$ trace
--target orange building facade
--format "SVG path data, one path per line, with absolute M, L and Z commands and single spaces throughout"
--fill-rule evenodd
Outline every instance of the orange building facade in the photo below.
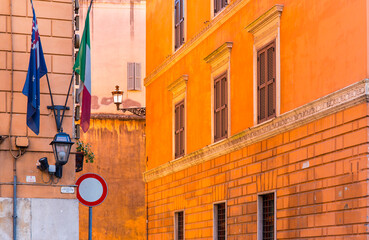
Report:
M 147 1 L 146 87 L 147 125 L 146 131 L 147 169 L 144 175 L 147 186 L 148 239 L 338 239 L 366 239 L 368 219 L 368 158 L 368 123 L 369 31 L 369 2 L 365 0 L 352 1 L 232 0 L 198 2 L 193 0 L 157 1 Z
M 47 156 L 49 165 L 56 165 L 53 150 L 50 144 L 57 133 L 57 129 L 53 111 L 47 108 L 51 103 L 47 81 L 45 76 L 40 79 L 40 130 L 38 136 L 26 126 L 27 97 L 22 94 L 22 90 L 25 83 L 30 58 L 32 23 L 32 9 L 30 0 L 1 0 L 0 5 L 0 239 L 4 240 L 17 239 L 27 240 L 68 239 L 79 239 L 78 211 L 78 203 L 75 193 L 75 173 L 74 148 L 70 154 L 68 163 L 64 165 L 62 178 L 51 177 L 46 171 L 42 172 L 37 168 L 38 160 Z M 38 22 L 38 26 L 55 105 L 64 105 L 72 75 L 74 60 L 73 46 L 75 5 L 73 0 L 50 0 L 42 1 L 34 0 L 33 3 Z M 64 132 L 70 135 L 74 143 L 74 109 L 72 90 L 67 104 L 70 110 L 65 111 L 63 126 Z M 17 198 L 16 205 L 13 209 L 13 196 Z M 12 224 L 15 218 L 15 226 Z

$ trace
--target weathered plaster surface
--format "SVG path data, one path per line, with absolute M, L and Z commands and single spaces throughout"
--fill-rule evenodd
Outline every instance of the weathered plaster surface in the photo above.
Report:
M 17 239 L 24 240 L 48 240 L 52 239 L 65 240 L 79 240 L 79 228 L 78 222 L 79 216 L 78 201 L 74 199 L 56 199 L 24 198 L 19 198 L 17 201 Z M 0 198 L 0 240 L 9 240 L 13 239 L 13 221 L 12 217 L 13 213 L 13 200 L 10 198 Z

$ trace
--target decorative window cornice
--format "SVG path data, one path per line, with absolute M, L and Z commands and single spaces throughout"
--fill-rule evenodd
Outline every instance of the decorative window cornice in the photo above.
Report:
M 173 96 L 173 99 L 177 98 L 177 97 L 185 92 L 188 79 L 188 75 L 182 75 L 182 76 L 174 81 L 168 86 L 168 90 L 172 92 Z
M 229 59 L 230 58 L 230 54 L 233 44 L 232 42 L 226 42 L 223 44 L 203 59 L 213 67 L 217 65 L 225 59 Z
M 262 15 L 247 26 L 245 28 L 246 30 L 254 35 L 256 35 L 261 32 L 265 29 L 269 27 L 266 26 L 268 25 L 275 22 L 279 23 L 281 14 L 283 10 L 283 5 L 275 5 L 270 9 Z
M 338 112 L 364 102 L 368 102 L 369 96 L 369 79 L 366 79 L 342 89 L 290 111 L 285 113 L 271 121 L 266 122 L 250 128 L 219 142 L 214 143 L 196 151 L 188 154 L 182 158 L 173 160 L 148 171 L 144 172 L 144 180 L 148 182 L 185 169 L 190 167 L 229 153 L 233 152 L 255 143 L 302 126 L 321 118 Z

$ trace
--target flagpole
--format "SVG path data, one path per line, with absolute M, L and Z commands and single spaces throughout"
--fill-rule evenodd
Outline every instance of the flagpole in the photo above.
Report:
M 51 100 L 51 103 L 53 108 L 55 120 L 56 120 L 57 117 L 54 103 L 52 94 L 49 80 L 48 73 L 46 73 L 47 82 L 48 84 L 49 92 Z
M 73 71 L 69 87 L 66 99 L 63 110 L 63 112 L 60 124 L 61 129 L 62 131 L 62 126 L 61 128 L 63 121 L 64 117 L 66 108 L 67 106 L 68 99 L 69 97 L 70 91 L 74 77 L 75 73 L 75 71 Z

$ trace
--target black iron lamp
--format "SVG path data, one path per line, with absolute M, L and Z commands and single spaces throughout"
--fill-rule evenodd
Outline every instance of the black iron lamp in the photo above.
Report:
M 57 164 L 61 165 L 65 165 L 68 161 L 71 147 L 74 143 L 73 141 L 72 143 L 70 136 L 66 133 L 62 132 L 55 134 L 54 140 L 49 144 L 52 145 L 55 158 Z
M 114 92 L 113 90 L 112 93 L 114 104 L 116 104 L 117 110 L 122 110 L 120 111 L 124 112 L 128 111 L 136 115 L 141 116 L 145 116 L 146 114 L 146 110 L 144 107 L 128 108 L 119 108 L 120 104 L 122 104 L 123 100 L 123 96 L 124 92 L 121 90 L 119 90 L 119 86 L 117 85 L 116 84 Z
M 49 144 L 52 145 L 56 163 L 56 169 L 55 176 L 59 178 L 63 177 L 62 176 L 62 166 L 66 164 L 68 162 L 71 146 L 75 143 L 73 142 L 72 142 L 70 137 L 67 133 L 61 132 L 60 132 L 55 135 L 53 141 Z

